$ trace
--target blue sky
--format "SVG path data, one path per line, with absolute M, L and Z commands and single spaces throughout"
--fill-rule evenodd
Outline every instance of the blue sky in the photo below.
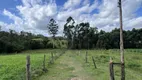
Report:
M 22 5 L 22 1 L 20 0 L 2 0 L 0 4 L 0 14 L 1 12 L 0 16 L 0 20 L 7 23 L 12 23 L 14 22 L 10 19 L 9 18 L 8 16 L 4 16 L 2 12 L 3 12 L 4 9 L 6 9 L 10 11 L 12 13 L 18 16 L 20 16 L 17 9 L 16 8 L 17 5 Z M 56 4 L 59 6 L 63 6 L 64 4 L 67 0 L 56 0 Z M 95 9 L 91 12 L 94 13 L 98 13 L 98 9 Z M 90 3 L 93 3 L 94 0 L 90 0 Z M 99 0 L 99 2 L 100 4 L 102 0 Z M 140 12 L 140 11 L 139 10 L 139 12 Z
M 54 18 L 58 23 L 60 27 L 60 32 L 58 33 L 62 34 L 63 28 L 63 26 L 66 20 L 69 16 L 72 16 L 75 20 L 75 21 L 79 23 L 82 22 L 90 22 L 91 26 L 92 27 L 96 27 L 100 30 L 110 31 L 115 28 L 117 27 L 118 29 L 119 25 L 119 11 L 117 5 L 117 1 L 119 0 L 1 0 L 0 5 L 0 25 L 2 26 L 2 30 L 7 31 L 10 29 L 13 29 L 17 31 L 18 32 L 23 31 L 21 30 L 26 31 L 34 33 L 40 33 L 46 35 L 48 35 L 46 30 L 46 26 L 49 20 L 49 19 Z M 123 19 L 124 29 L 129 30 L 133 28 L 142 28 L 142 0 L 122 0 L 123 8 Z
M 0 20 L 5 21 L 3 22 L 10 23 L 14 21 L 10 20 L 8 16 L 4 16 L 3 14 L 3 10 L 6 9 L 15 14 L 18 15 L 17 13 L 16 6 L 17 5 L 23 4 L 21 2 L 21 0 L 16 0 L 18 1 L 14 0 L 1 0 L 0 5 Z
M 142 16 L 142 6 L 135 12 L 137 14 L 137 18 L 138 17 Z

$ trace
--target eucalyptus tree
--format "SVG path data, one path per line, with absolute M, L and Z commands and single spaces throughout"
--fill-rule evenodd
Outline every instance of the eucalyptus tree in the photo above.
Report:
M 89 48 L 89 44 L 87 43 L 89 43 L 89 39 L 88 34 L 89 36 L 88 32 L 89 33 L 90 24 L 88 23 L 80 23 L 79 26 L 80 26 L 78 31 L 80 40 L 82 40 L 79 42 L 83 43 L 85 43 L 85 49 L 87 44 L 87 48 Z M 84 42 L 82 42 L 82 41 L 83 41 Z M 82 45 L 83 45 L 84 44 L 82 44 Z
M 66 20 L 66 24 L 64 25 L 64 29 L 63 34 L 64 32 L 65 36 L 68 40 L 68 45 L 70 46 L 71 45 L 71 48 L 73 48 L 74 44 L 73 46 L 74 41 L 75 29 L 75 22 L 73 18 L 71 17 L 70 17 Z M 71 43 L 71 44 L 70 44 L 70 43 Z
M 70 16 L 67 20 L 65 25 L 64 26 L 64 32 L 65 36 L 68 40 L 69 47 L 70 45 L 72 49 L 73 48 L 77 48 L 75 47 L 82 48 L 82 45 L 84 47 L 85 45 L 85 48 L 89 48 L 89 38 L 88 34 L 89 36 L 89 31 L 90 25 L 87 21 L 87 23 L 83 23 L 83 22 L 79 24 L 75 25 L 75 22 L 73 18 L 71 17 Z
M 98 29 L 95 27 L 90 27 L 89 30 L 88 36 L 89 42 L 89 46 L 90 48 L 94 48 L 96 45 L 98 38 Z M 91 45 L 90 46 L 90 44 L 91 44 Z
M 52 20 L 51 18 L 47 27 L 48 28 L 48 32 L 52 35 L 53 39 L 53 49 L 54 47 L 54 40 L 56 35 L 58 31 L 58 25 L 54 19 L 52 17 Z

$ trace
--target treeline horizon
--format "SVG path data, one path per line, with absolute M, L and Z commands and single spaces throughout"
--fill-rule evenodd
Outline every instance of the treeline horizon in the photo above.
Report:
M 101 49 L 119 49 L 120 37 L 120 29 L 118 28 L 113 29 L 111 32 L 106 32 L 102 30 L 101 29 L 100 33 L 96 27 L 91 27 L 89 23 L 90 22 L 87 22 L 83 23 L 85 22 L 74 24 L 76 23 L 74 19 L 71 17 L 70 17 L 66 20 L 66 24 L 64 26 L 64 33 L 66 38 L 68 42 L 68 48 L 77 49 L 90 49 L 94 48 Z M 128 31 L 123 30 L 123 36 L 124 44 L 124 48 L 142 48 L 142 27 L 141 29 L 137 29 L 133 28 L 132 30 L 126 30 Z
M 0 31 L 0 53 L 9 53 L 16 52 L 18 53 L 25 50 L 42 49 L 53 49 L 51 48 L 57 49 L 61 48 L 76 49 L 119 49 L 120 36 L 120 32 L 119 28 L 116 28 L 114 29 L 110 32 L 102 31 L 104 30 L 98 31 L 99 30 L 95 27 L 91 27 L 89 23 L 88 22 L 75 24 L 75 22 L 72 17 L 69 17 L 67 20 L 65 26 L 64 24 L 64 29 L 63 31 L 64 37 L 58 36 L 59 37 L 55 36 L 58 34 L 57 32 L 58 27 L 55 28 L 54 22 L 55 23 L 54 19 L 51 19 L 50 24 L 53 24 L 48 26 L 51 26 L 48 28 L 52 30 L 49 32 L 54 34 L 53 35 L 52 37 L 44 37 L 46 36 L 39 34 L 40 35 L 36 35 L 28 32 L 21 31 L 20 34 L 13 30 L 11 30 L 8 32 L 4 31 Z M 142 27 L 141 29 L 137 29 L 133 28 L 132 30 L 123 30 L 123 36 L 124 44 L 124 48 L 132 48 L 141 49 L 142 47 Z M 57 30 L 54 30 L 55 29 Z
M 47 49 L 47 48 L 51 49 L 52 47 L 53 41 L 52 43 L 52 38 L 50 37 L 46 37 L 40 34 L 36 35 L 31 33 L 22 31 L 19 33 L 15 32 L 17 31 L 11 30 L 8 32 L 4 31 L 0 31 L 0 53 L 11 53 L 15 52 L 19 53 L 25 50 L 29 50 L 40 49 Z M 55 45 L 56 43 L 56 47 L 54 48 L 65 48 L 66 46 L 67 45 L 61 44 L 59 44 L 59 42 L 66 43 L 66 41 L 61 37 L 56 37 L 56 39 L 54 43 Z
M 21 33 L 20 34 L 15 32 L 14 30 L 10 30 L 10 32 L 0 31 L 0 53 L 7 53 L 16 52 L 20 52 L 24 50 L 42 49 L 52 49 L 53 47 L 53 45 L 51 37 L 46 37 L 42 35 L 35 35 L 31 33 L 21 31 Z M 90 35 L 89 40 L 89 45 L 87 41 L 82 39 L 82 43 L 80 44 L 79 45 L 78 40 L 75 40 L 74 43 L 75 44 L 74 47 L 71 48 L 69 44 L 72 44 L 66 42 L 67 38 L 58 36 L 55 41 L 57 41 L 53 44 L 55 45 L 55 49 L 60 48 L 68 48 L 66 47 L 73 49 L 119 49 L 119 30 L 120 29 L 116 28 L 110 32 L 106 32 L 102 30 L 101 31 L 94 34 Z M 125 31 L 125 30 L 123 31 L 124 35 L 124 48 L 135 48 L 137 49 L 142 48 L 142 27 L 141 29 L 137 29 L 133 28 L 135 29 Z M 58 44 L 59 43 L 61 44 Z

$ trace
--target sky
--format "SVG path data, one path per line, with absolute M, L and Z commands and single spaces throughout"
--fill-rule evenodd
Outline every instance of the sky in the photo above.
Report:
M 0 3 L 0 22 L 1 30 L 5 31 L 9 31 L 9 29 L 15 30 L 17 32 L 23 31 L 30 32 L 36 34 L 42 34 L 46 36 L 49 36 L 47 28 L 47 25 L 50 19 L 53 18 L 55 19 L 59 26 L 59 35 L 62 35 L 63 29 L 65 27 L 63 27 L 66 22 L 66 19 L 71 15 L 76 22 L 76 23 L 87 22 L 89 22 L 91 27 L 97 27 L 98 29 L 99 30 L 110 31 L 115 28 L 119 28 L 119 15 L 118 0 L 1 0 Z M 123 20 L 123 24 L 124 30 L 132 30 L 130 29 L 135 28 L 137 29 L 142 28 L 142 0 L 122 0 Z

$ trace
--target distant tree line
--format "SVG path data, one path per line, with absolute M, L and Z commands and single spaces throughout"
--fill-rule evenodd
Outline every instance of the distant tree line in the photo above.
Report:
M 53 19 L 50 20 L 48 26 L 47 24 L 47 28 L 52 37 L 46 37 L 42 35 L 35 35 L 31 33 L 22 31 L 19 33 L 18 33 L 13 30 L 9 30 L 9 32 L 1 31 L 0 32 L 0 53 L 6 53 L 17 52 L 17 53 L 22 51 L 25 50 L 50 48 L 60 48 L 79 49 L 95 49 L 93 48 L 100 49 L 117 49 L 119 48 L 120 36 L 120 30 L 117 28 L 116 28 L 110 32 L 106 32 L 102 30 L 100 31 L 95 27 L 94 26 L 90 26 L 89 22 L 76 23 L 74 19 L 71 17 L 69 17 L 66 21 L 63 31 L 64 37 L 57 37 L 54 35 L 58 34 L 58 26 L 55 20 Z M 132 30 L 123 31 L 124 35 L 124 47 L 127 48 L 142 48 L 142 27 L 141 29 L 137 29 L 133 28 Z
M 99 32 L 97 28 L 93 26 L 91 27 L 89 23 L 88 22 L 84 23 L 75 24 L 74 18 L 70 17 L 66 20 L 66 24 L 64 26 L 64 33 L 66 38 L 68 42 L 68 48 L 77 49 L 91 49 L 95 48 L 102 49 L 113 49 L 117 48 L 117 49 L 119 48 L 120 38 L 120 30 L 117 28 L 116 28 L 110 32 L 106 32 L 102 30 L 100 31 Z M 123 38 L 124 36 L 124 47 L 127 48 L 142 48 L 142 29 L 137 29 L 133 28 L 132 30 L 125 31 L 125 30 L 123 31 L 124 35 Z
M 49 48 L 53 48 L 53 44 L 55 45 L 55 48 L 66 48 L 66 40 L 65 40 L 61 37 L 56 37 L 55 40 L 54 44 L 52 41 L 52 38 L 43 36 L 44 35 L 35 35 L 31 33 L 21 31 L 20 33 L 15 32 L 14 30 L 10 30 L 9 32 L 1 31 L 0 32 L 0 53 L 9 53 L 16 52 L 18 53 L 24 50 L 39 49 Z

